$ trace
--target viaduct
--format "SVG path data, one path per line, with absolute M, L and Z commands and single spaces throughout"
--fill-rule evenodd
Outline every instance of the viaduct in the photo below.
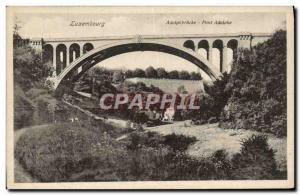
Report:
M 50 61 L 53 67 L 53 73 L 52 78 L 55 90 L 63 81 L 76 80 L 86 71 L 93 66 L 102 61 L 109 58 L 120 54 L 137 51 L 153 51 L 171 54 L 185 59 L 196 65 L 212 79 L 216 79 L 225 71 L 230 71 L 230 65 L 234 56 L 239 48 L 246 48 L 251 49 L 253 46 L 270 38 L 271 34 L 261 34 L 239 33 L 235 34 L 227 34 L 205 35 L 201 34 L 187 35 L 144 35 L 130 36 L 108 37 L 72 38 L 48 38 L 30 39 L 30 45 L 42 53 L 44 61 Z

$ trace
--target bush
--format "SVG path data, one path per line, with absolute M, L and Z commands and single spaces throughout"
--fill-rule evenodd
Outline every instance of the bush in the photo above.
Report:
M 189 145 L 197 141 L 196 137 L 190 137 L 182 135 L 177 135 L 174 133 L 170 135 L 167 135 L 164 137 L 165 139 L 163 143 L 164 144 L 170 146 L 173 150 L 184 151 L 188 148 Z
M 134 114 L 133 121 L 139 124 L 143 124 L 147 122 L 148 120 L 148 116 L 143 112 L 135 112 Z
M 233 179 L 246 180 L 270 179 L 274 179 L 277 173 L 276 168 L 276 162 L 274 158 L 275 153 L 269 146 L 267 142 L 267 136 L 261 135 L 253 135 L 248 139 L 242 141 L 242 145 L 241 152 L 233 157 L 232 162 L 233 166 L 233 170 L 232 175 Z

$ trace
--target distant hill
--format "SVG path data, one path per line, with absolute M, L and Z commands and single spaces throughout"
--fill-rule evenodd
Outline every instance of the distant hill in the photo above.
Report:
M 179 87 L 184 86 L 185 90 L 189 92 L 187 93 L 192 93 L 200 91 L 204 92 L 204 89 L 203 80 L 187 80 L 167 79 L 159 79 L 141 78 L 129 78 L 124 81 L 134 82 L 133 83 L 141 82 L 145 83 L 148 87 L 152 85 L 158 87 L 165 92 L 170 93 L 172 93 L 177 92 Z

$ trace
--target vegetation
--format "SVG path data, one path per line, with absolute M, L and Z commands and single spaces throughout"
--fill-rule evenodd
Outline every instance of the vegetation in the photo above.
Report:
M 201 100 L 200 110 L 187 112 L 183 113 L 182 119 L 192 118 L 196 124 L 201 124 L 212 121 L 220 121 L 220 126 L 225 128 L 248 129 L 252 129 L 263 132 L 272 133 L 279 137 L 286 136 L 287 126 L 287 107 L 286 103 L 287 99 L 286 72 L 286 31 L 279 30 L 267 41 L 259 44 L 251 50 L 243 49 L 239 51 L 239 57 L 234 61 L 232 70 L 229 74 L 225 73 L 221 79 L 214 82 L 212 86 L 205 86 L 205 90 L 208 94 L 202 94 Z
M 243 146 L 240 153 L 231 160 L 225 150 L 217 151 L 210 157 L 206 158 L 195 158 L 188 155 L 186 150 L 190 144 L 196 141 L 196 138 L 172 134 L 173 135 L 163 136 L 150 132 L 132 132 L 129 137 L 123 140 L 117 141 L 114 139 L 121 135 L 122 131 L 118 130 L 111 126 L 101 123 L 96 126 L 86 121 L 82 123 L 61 124 L 46 128 L 28 131 L 21 136 L 16 146 L 15 156 L 27 171 L 35 178 L 43 182 L 74 181 L 132 181 L 175 180 L 248 179 L 277 179 L 284 177 L 276 172 L 276 164 L 274 158 L 274 151 L 269 148 L 265 137 L 257 136 L 243 142 Z
M 246 50 L 240 51 L 240 57 L 234 62 L 231 74 L 228 82 L 224 91 L 225 94 L 230 94 L 229 99 L 224 109 L 222 116 L 222 121 L 221 125 L 228 128 L 238 128 L 253 129 L 264 132 L 269 132 L 279 136 L 285 136 L 287 129 L 287 104 L 286 65 L 286 31 L 280 30 L 275 33 L 269 40 L 254 47 L 252 51 Z
M 53 118 L 55 111 L 59 108 L 58 101 L 49 94 L 48 90 L 44 86 L 46 79 L 51 73 L 51 68 L 47 62 L 43 63 L 41 59 L 41 55 L 34 50 L 29 44 L 29 40 L 23 39 L 19 36 L 18 31 L 16 31 L 20 28 L 16 25 L 13 38 L 13 47 L 14 85 L 14 124 L 15 130 L 26 126 L 48 122 L 52 122 L 56 119 Z
M 119 83 L 123 82 L 126 78 L 151 78 L 156 79 L 154 78 L 165 79 L 169 79 L 192 80 L 202 80 L 202 77 L 200 73 L 196 72 L 179 71 L 175 70 L 168 72 L 163 68 L 158 68 L 156 69 L 151 66 L 150 66 L 145 69 L 145 70 L 138 68 L 134 70 L 112 70 L 101 67 L 95 67 L 87 71 L 81 78 L 77 84 L 77 87 L 90 89 L 90 87 L 92 83 L 92 79 L 95 79 L 97 81 L 106 81 L 115 83 Z
M 208 85 L 204 83 L 204 88 L 206 93 L 201 93 L 199 94 L 200 100 L 200 108 L 199 110 L 195 110 L 187 111 L 181 113 L 181 116 L 177 115 L 181 120 L 192 119 L 194 123 L 195 124 L 214 123 L 219 121 L 222 112 L 228 100 L 230 94 L 226 90 L 225 92 L 226 83 L 227 85 L 229 79 L 229 75 L 225 72 L 221 78 L 215 81 L 214 81 L 213 85 Z
M 242 145 L 241 152 L 235 155 L 232 160 L 232 164 L 233 168 L 232 177 L 234 179 L 245 179 L 245 180 L 254 178 L 261 179 L 276 179 L 281 173 L 277 170 L 276 163 L 274 157 L 275 152 L 268 146 L 267 140 L 267 136 L 263 135 L 254 135 L 246 140 L 242 140 Z

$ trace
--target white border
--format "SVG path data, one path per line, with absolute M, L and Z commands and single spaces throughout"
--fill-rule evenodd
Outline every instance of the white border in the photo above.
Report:
M 0 2 L 1 5 L 0 16 L 2 28 L 0 28 L 1 45 L 0 50 L 1 49 L 0 55 L 2 63 L 0 74 L 0 80 L 1 78 L 0 87 L 1 92 L 0 101 L 0 105 L 2 108 L 0 111 L 0 121 L 2 132 L 2 148 L 0 151 L 2 159 L 5 159 L 5 143 L 6 115 L 5 109 L 6 107 L 6 73 L 6 57 L 5 53 L 6 53 L 5 20 L 5 6 L 8 5 L 96 5 L 100 5 L 99 3 L 100 1 L 94 0 L 86 0 L 78 1 L 74 4 L 74 0 L 62 0 L 40 1 L 34 0 L 24 2 L 20 0 L 9 1 L 5 0 Z M 104 5 L 219 5 L 225 5 L 225 2 L 225 1 L 211 0 L 194 1 L 190 0 L 181 1 L 179 0 L 146 0 L 142 2 L 137 0 L 112 0 L 108 1 L 101 1 L 101 4 Z M 259 0 L 249 0 L 245 1 L 235 0 L 226 1 L 226 5 L 294 5 L 299 8 L 300 6 L 300 1 L 294 0 L 267 0 L 263 1 Z M 1 192 L 6 194 L 9 192 L 5 190 L 6 182 L 4 170 L 6 170 L 5 164 L 5 160 L 0 161 L 0 166 L 2 171 L 1 184 L 2 188 Z M 298 27 L 299 25 L 299 20 L 296 20 Z M 296 120 L 300 119 L 299 114 Z M 297 138 L 299 141 L 299 132 Z M 37 194 L 41 194 L 44 192 L 40 192 Z M 298 49 L 298 53 L 294 55 L 298 55 L 299 51 Z M 298 67 L 298 73 L 300 72 Z M 299 88 L 296 89 L 299 91 Z M 299 156 L 299 150 L 298 153 Z

